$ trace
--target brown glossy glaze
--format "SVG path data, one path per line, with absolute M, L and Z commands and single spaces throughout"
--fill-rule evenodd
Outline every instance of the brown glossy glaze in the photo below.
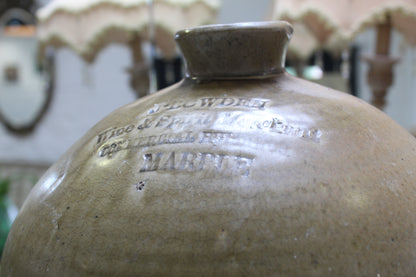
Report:
M 178 84 L 115 111 L 95 126 L 71 148 L 42 178 L 28 197 L 10 232 L 1 265 L 1 276 L 366 276 L 413 276 L 416 272 L 415 253 L 416 241 L 416 140 L 379 110 L 351 96 L 281 73 L 286 44 L 291 31 L 286 23 L 263 23 L 253 25 L 207 27 L 207 33 L 201 28 L 180 32 L 178 40 L 188 61 L 188 77 Z M 211 53 L 202 64 L 197 56 L 189 56 L 187 40 L 195 32 L 204 34 L 192 44 L 200 50 L 208 50 L 219 43 L 221 51 L 242 57 L 237 59 Z M 265 62 L 273 51 L 279 51 L 279 57 L 270 64 Z M 280 41 L 271 45 L 261 42 L 268 39 L 278 36 Z M 245 55 L 251 49 L 259 56 L 255 59 Z M 257 61 L 257 69 L 250 66 Z

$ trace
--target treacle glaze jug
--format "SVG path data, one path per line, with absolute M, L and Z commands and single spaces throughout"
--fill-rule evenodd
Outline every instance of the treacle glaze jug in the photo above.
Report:
M 51 167 L 31 192 L 14 223 L 5 248 L 1 266 L 1 276 L 416 276 L 416 141 L 412 136 L 377 109 L 354 97 L 288 75 L 283 68 L 285 51 L 293 29 L 285 22 L 268 22 L 198 27 L 178 32 L 176 38 L 186 60 L 187 77 L 176 85 L 139 100 L 112 113 L 92 128 Z

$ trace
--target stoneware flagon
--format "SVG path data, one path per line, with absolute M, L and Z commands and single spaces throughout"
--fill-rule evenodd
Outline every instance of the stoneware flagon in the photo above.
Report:
M 175 36 L 186 60 L 187 76 L 180 83 L 116 110 L 92 128 L 51 167 L 31 192 L 13 225 L 2 257 L 1 276 L 416 276 L 416 142 L 413 137 L 379 110 L 354 97 L 288 75 L 284 69 L 285 51 L 293 30 L 286 22 L 265 22 L 207 26 L 181 31 Z

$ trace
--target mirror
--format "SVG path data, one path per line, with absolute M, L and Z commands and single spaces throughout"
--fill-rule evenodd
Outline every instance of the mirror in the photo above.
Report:
M 52 90 L 54 81 L 53 54 L 45 55 L 39 53 L 39 43 L 36 35 L 35 18 L 29 13 L 20 9 L 11 9 L 4 14 L 0 19 L 0 121 L 11 131 L 20 134 L 27 134 L 33 130 L 44 114 L 49 104 L 52 94 Z

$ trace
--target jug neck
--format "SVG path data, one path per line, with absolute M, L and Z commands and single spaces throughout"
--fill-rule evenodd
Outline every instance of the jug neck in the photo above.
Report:
M 202 26 L 180 31 L 175 35 L 175 39 L 184 57 L 187 72 L 186 77 L 196 79 L 231 79 L 262 78 L 275 75 L 284 72 L 284 66 L 287 47 L 293 31 L 291 25 L 286 22 L 280 21 L 272 22 L 259 22 L 213 25 Z

